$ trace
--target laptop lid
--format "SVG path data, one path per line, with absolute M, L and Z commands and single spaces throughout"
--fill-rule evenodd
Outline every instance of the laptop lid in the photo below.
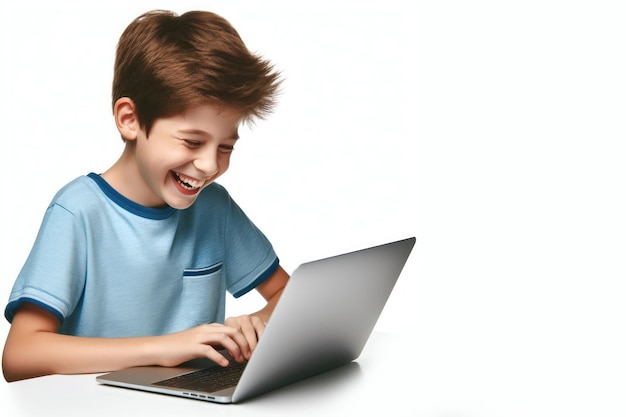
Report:
M 151 367 L 136 367 L 114 372 L 96 377 L 100 383 L 217 402 L 238 402 L 353 361 L 360 355 L 415 244 L 415 237 L 406 239 L 302 264 L 293 273 L 252 356 L 248 362 L 236 386 L 217 392 L 205 392 L 199 387 L 195 390 L 164 387 L 155 383 L 164 379 L 191 372 L 207 365 L 208 360 L 198 360 L 173 368 Z

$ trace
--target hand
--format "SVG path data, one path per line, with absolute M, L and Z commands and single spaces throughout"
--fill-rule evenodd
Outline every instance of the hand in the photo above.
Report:
M 152 348 L 156 363 L 162 366 L 175 366 L 192 359 L 199 358 L 207 358 L 222 366 L 227 366 L 230 362 L 215 347 L 224 348 L 238 363 L 250 358 L 252 349 L 247 337 L 240 331 L 240 327 L 214 323 L 200 325 L 187 330 L 167 335 L 151 338 L 153 341 Z
M 242 333 L 246 340 L 251 352 L 256 348 L 257 343 L 266 327 L 266 323 L 259 317 L 255 315 L 244 315 L 236 317 L 226 318 L 225 325 L 239 330 Z

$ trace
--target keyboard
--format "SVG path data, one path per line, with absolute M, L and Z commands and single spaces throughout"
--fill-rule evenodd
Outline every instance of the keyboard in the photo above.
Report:
M 155 385 L 185 389 L 198 391 L 209 392 L 217 391 L 235 386 L 239 380 L 247 362 L 238 363 L 234 362 L 226 368 L 218 366 L 202 369 L 154 383 Z

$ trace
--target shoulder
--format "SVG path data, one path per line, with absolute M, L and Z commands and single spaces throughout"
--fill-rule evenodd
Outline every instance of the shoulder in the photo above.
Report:
M 219 206 L 228 206 L 231 204 L 232 200 L 231 196 L 224 186 L 214 182 L 209 185 L 202 190 L 195 203 L 190 207 L 199 206 L 203 207 L 210 206 L 216 207 Z
M 102 199 L 102 193 L 97 185 L 92 179 L 84 175 L 73 180 L 61 188 L 55 195 L 50 203 L 50 207 L 62 207 L 67 211 L 75 214 L 84 210 L 92 208 L 96 209 L 101 207 Z
M 226 188 L 219 183 L 213 182 L 203 189 L 200 196 L 211 196 L 225 198 L 231 198 Z

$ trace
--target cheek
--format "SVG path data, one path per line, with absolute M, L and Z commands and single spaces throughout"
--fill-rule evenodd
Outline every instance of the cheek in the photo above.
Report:
M 227 155 L 220 156 L 219 161 L 218 159 L 219 168 L 221 172 L 225 172 L 228 168 L 230 163 L 230 158 L 231 154 L 227 154 Z

